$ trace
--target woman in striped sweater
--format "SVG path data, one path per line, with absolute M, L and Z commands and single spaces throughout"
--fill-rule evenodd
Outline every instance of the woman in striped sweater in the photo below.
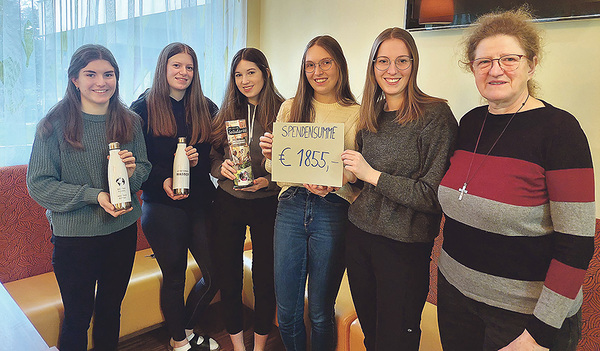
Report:
M 580 326 L 583 278 L 592 254 L 595 222 L 594 195 L 594 179 L 591 156 L 586 137 L 575 118 L 570 114 L 536 98 L 532 79 L 540 57 L 540 36 L 527 11 L 520 10 L 482 16 L 466 38 L 466 65 L 474 75 L 477 88 L 489 104 L 471 110 L 461 119 L 456 152 L 451 159 L 451 165 L 439 188 L 439 199 L 446 217 L 443 248 L 439 259 L 438 308 L 440 333 L 444 350 L 575 350 L 581 332 Z

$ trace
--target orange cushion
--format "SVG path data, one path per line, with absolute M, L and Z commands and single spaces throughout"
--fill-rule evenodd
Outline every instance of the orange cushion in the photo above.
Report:
M 149 257 L 152 253 L 152 249 L 145 249 L 136 252 L 132 274 L 126 294 L 122 304 L 120 336 L 128 335 L 160 323 L 164 321 L 159 302 L 162 277 L 159 267 L 154 258 Z M 49 346 L 57 346 L 60 328 L 64 315 L 64 311 L 57 282 L 53 272 L 47 273 L 15 281 L 5 284 L 7 290 L 23 311 Z M 188 253 L 188 266 L 185 291 L 187 295 L 202 275 L 192 256 Z M 88 348 L 92 348 L 91 333 L 91 327 L 88 331 Z M 219 299 L 215 298 L 214 302 Z

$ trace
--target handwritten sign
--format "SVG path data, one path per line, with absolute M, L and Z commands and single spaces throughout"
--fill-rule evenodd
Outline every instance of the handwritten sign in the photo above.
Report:
M 341 154 L 344 149 L 344 123 L 305 123 L 275 122 L 273 126 L 272 171 L 272 180 L 284 182 L 333 186 L 338 187 L 342 186 L 343 164 L 341 160 Z

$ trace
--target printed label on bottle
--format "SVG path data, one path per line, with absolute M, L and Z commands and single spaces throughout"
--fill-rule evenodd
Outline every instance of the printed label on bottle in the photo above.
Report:
M 108 168 L 108 180 L 110 200 L 116 210 L 123 210 L 131 207 L 131 195 L 127 170 L 125 165 L 118 154 L 119 150 L 111 150 Z
M 185 195 L 189 194 L 190 186 L 190 164 L 185 151 L 186 147 L 185 138 L 181 137 L 180 136 L 176 151 L 173 164 L 173 192 L 177 195 Z

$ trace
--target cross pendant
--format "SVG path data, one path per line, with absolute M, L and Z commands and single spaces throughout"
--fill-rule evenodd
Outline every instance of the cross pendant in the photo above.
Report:
M 459 201 L 461 201 L 463 197 L 464 193 L 465 194 L 469 192 L 466 190 L 467 185 L 466 181 L 463 185 L 463 187 L 458 189 L 460 193 L 459 197 L 458 198 Z

